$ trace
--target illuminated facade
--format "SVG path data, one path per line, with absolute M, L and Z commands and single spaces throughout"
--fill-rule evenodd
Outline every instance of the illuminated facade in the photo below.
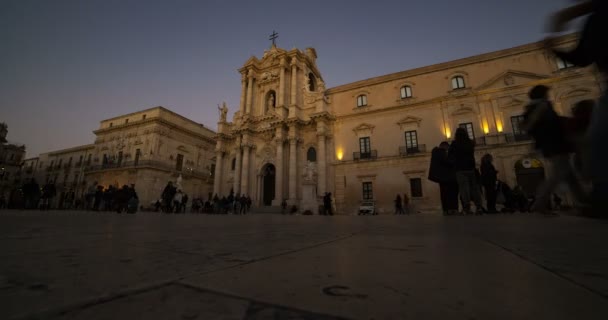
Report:
M 541 159 L 532 149 L 532 143 L 519 126 L 529 89 L 538 84 L 549 85 L 557 113 L 569 115 L 573 104 L 584 99 L 596 99 L 601 89 L 599 75 L 593 68 L 573 68 L 549 55 L 538 42 L 508 49 L 377 77 L 327 89 L 316 63 L 317 56 L 314 49 L 288 51 L 272 46 L 261 59 L 251 57 L 239 71 L 242 76 L 241 103 L 231 122 L 224 117 L 220 119 L 215 153 L 218 161 L 216 166 L 214 192 L 226 196 L 230 191 L 251 195 L 257 205 L 277 205 L 282 199 L 314 213 L 324 192 L 332 192 L 338 213 L 355 214 L 362 200 L 375 200 L 380 213 L 392 213 L 396 194 L 407 193 L 414 209 L 437 208 L 439 204 L 439 191 L 437 186 L 427 180 L 431 149 L 449 138 L 456 129 L 463 126 L 477 143 L 476 156 L 478 161 L 485 152 L 493 155 L 500 179 L 513 186 L 519 184 L 529 189 L 533 184 L 526 175 L 543 170 L 542 165 L 532 169 L 527 163 L 540 163 L 529 159 Z M 567 35 L 560 39 L 562 46 L 572 46 L 576 40 L 576 35 Z

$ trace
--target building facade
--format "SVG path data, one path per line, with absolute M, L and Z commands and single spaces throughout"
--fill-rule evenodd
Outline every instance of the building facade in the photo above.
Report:
M 21 166 L 25 156 L 26 150 L 25 145 L 8 142 L 7 138 L 8 132 L 8 126 L 4 123 L 0 123 L 0 196 L 4 201 L 8 201 L 11 196 L 11 190 L 20 183 L 21 177 Z
M 112 185 L 116 187 L 134 184 L 142 206 L 148 207 L 158 200 L 167 182 L 180 183 L 181 190 L 191 197 L 201 197 L 207 200 L 211 195 L 213 185 L 215 132 L 161 106 L 101 121 L 98 129 L 94 131 L 96 138 L 93 144 L 85 145 L 41 154 L 37 157 L 25 159 L 21 168 L 21 180 L 19 186 L 34 177 L 41 187 L 47 183 L 55 184 L 57 194 L 53 208 L 61 203 L 62 195 L 73 190 L 77 199 L 81 199 L 86 193 L 89 187 L 95 183 L 106 188 Z
M 493 154 L 500 179 L 512 186 L 519 185 L 528 192 L 532 192 L 551 168 L 545 168 L 543 160 L 533 149 L 533 143 L 520 126 L 524 107 L 528 101 L 527 93 L 534 85 L 543 84 L 551 87 L 551 97 L 559 114 L 569 116 L 574 103 L 586 99 L 597 99 L 602 88 L 600 76 L 594 68 L 574 68 L 546 52 L 539 42 L 448 62 L 381 76 L 327 89 L 316 63 L 316 51 L 312 49 L 288 51 L 272 46 L 261 59 L 251 57 L 239 71 L 242 76 L 241 102 L 230 123 L 223 114 L 218 125 L 214 194 L 226 195 L 231 192 L 251 195 L 257 205 L 277 205 L 283 199 L 315 214 L 322 194 L 332 192 L 338 213 L 355 214 L 363 200 L 374 200 L 379 212 L 393 213 L 395 195 L 407 193 L 414 208 L 439 208 L 439 187 L 427 180 L 431 149 L 443 141 L 449 141 L 457 127 L 464 127 L 477 144 L 476 153 L 477 162 L 486 153 Z M 576 34 L 560 37 L 561 46 L 567 47 L 576 44 Z
M 86 159 L 87 165 L 84 169 L 86 184 L 97 183 L 104 186 L 120 186 L 134 184 L 140 200 L 140 204 L 147 207 L 159 199 L 164 188 L 169 181 L 179 184 L 179 188 L 191 197 L 202 197 L 206 199 L 210 196 L 213 184 L 214 160 L 213 150 L 215 142 L 214 137 L 216 133 L 200 124 L 188 119 L 162 107 L 157 107 L 101 121 L 99 128 L 94 131 L 96 138 Z

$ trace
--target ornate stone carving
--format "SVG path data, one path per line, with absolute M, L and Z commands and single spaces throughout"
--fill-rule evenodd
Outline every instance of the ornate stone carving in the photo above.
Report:
M 317 172 L 315 163 L 308 160 L 306 165 L 304 167 L 304 172 L 302 176 L 306 182 L 307 181 L 312 182 L 316 180 Z

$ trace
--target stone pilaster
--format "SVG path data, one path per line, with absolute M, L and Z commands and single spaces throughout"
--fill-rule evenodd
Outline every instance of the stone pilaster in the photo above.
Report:
M 246 106 L 246 114 L 249 114 L 251 111 L 252 102 L 253 98 L 253 70 L 249 69 L 247 77 L 248 77 L 247 89 Z
M 236 148 L 235 153 L 236 151 L 235 169 L 234 176 L 233 189 L 235 193 L 236 194 L 240 194 L 241 180 L 241 170 L 242 162 L 241 164 L 242 159 L 241 154 L 241 139 L 239 136 L 236 140 Z
M 248 188 L 249 176 L 249 163 L 251 146 L 248 142 L 244 142 L 242 146 L 243 154 L 242 169 L 241 182 L 241 186 L 240 190 L 242 195 L 243 194 L 250 195 L 249 186 Z
M 318 143 L 317 162 L 318 163 L 317 170 L 318 168 L 317 177 L 317 195 L 323 195 L 326 191 L 326 137 L 325 132 L 317 132 Z
M 242 117 L 245 113 L 245 105 L 247 90 L 247 76 L 243 74 L 242 76 L 241 83 L 242 88 L 241 92 L 240 103 L 240 111 Z
M 277 99 L 277 103 L 276 105 L 281 108 L 284 106 L 285 88 L 285 59 L 283 56 L 280 60 L 280 70 L 279 87 L 279 91 Z
M 217 150 L 216 153 L 216 161 L 214 181 L 214 196 L 217 195 L 220 197 L 222 196 L 221 191 L 221 187 L 223 167 L 223 153 L 221 150 Z
M 284 141 L 281 130 L 283 129 L 277 128 L 276 149 L 276 164 L 275 197 L 273 205 L 280 205 L 284 197 L 283 194 L 283 183 L 284 179 L 283 174 L 284 170 L 283 169 L 283 152 L 284 154 L 283 147 Z
M 297 143 L 298 141 L 296 127 L 295 125 L 290 127 L 290 134 L 289 143 L 290 147 L 289 152 L 290 152 L 289 165 L 289 198 L 291 203 L 295 203 L 297 200 Z
M 293 57 L 291 63 L 291 81 L 290 86 L 291 90 L 290 103 L 290 108 L 296 105 L 297 81 L 297 62 L 295 57 Z M 290 117 L 291 115 L 291 110 L 290 112 Z

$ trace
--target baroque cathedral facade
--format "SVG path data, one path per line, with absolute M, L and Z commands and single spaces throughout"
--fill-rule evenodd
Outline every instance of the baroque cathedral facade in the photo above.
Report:
M 361 201 L 374 201 L 379 213 L 392 213 L 396 194 L 407 194 L 413 210 L 439 207 L 439 191 L 436 185 L 427 180 L 431 149 L 443 141 L 450 141 L 457 127 L 464 127 L 476 144 L 476 160 L 486 153 L 493 154 L 500 179 L 512 186 L 519 185 L 527 192 L 532 192 L 551 170 L 533 148 L 533 143 L 520 126 L 528 92 L 534 85 L 543 84 L 551 87 L 551 96 L 557 112 L 566 116 L 571 115 L 571 108 L 578 101 L 597 98 L 602 90 L 600 75 L 594 68 L 575 68 L 549 54 L 539 42 L 363 80 L 327 89 L 317 63 L 317 54 L 314 48 L 285 50 L 273 45 L 261 58 L 251 57 L 240 69 L 242 87 L 238 109 L 228 122 L 227 107 L 223 105 L 216 138 L 213 193 L 220 196 L 232 193 L 250 196 L 257 206 L 277 206 L 285 199 L 289 205 L 297 205 L 301 212 L 309 211 L 316 214 L 324 193 L 331 192 L 338 214 L 356 214 Z M 573 46 L 577 40 L 576 35 L 565 35 L 559 40 L 564 47 Z

